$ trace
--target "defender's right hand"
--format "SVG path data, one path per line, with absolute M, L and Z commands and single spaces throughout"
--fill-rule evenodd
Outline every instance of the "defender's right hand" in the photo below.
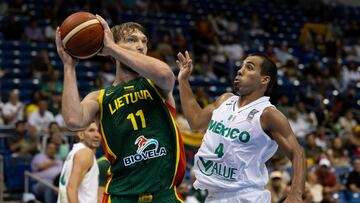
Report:
M 180 51 L 177 56 L 178 57 L 178 61 L 177 59 L 176 62 L 180 70 L 178 76 L 178 80 L 188 80 L 191 74 L 193 67 L 192 60 L 189 55 L 188 51 L 185 52 L 185 57 Z
M 77 60 L 73 58 L 65 51 L 61 41 L 60 29 L 61 28 L 57 27 L 56 34 L 56 45 L 58 54 L 60 57 L 64 65 L 64 67 L 67 66 L 74 67 L 74 69 L 77 63 Z

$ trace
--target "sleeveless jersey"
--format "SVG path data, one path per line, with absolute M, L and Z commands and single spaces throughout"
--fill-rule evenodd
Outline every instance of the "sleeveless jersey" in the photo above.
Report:
M 260 116 L 265 108 L 273 106 L 269 101 L 269 97 L 262 97 L 240 108 L 238 106 L 239 96 L 232 96 L 220 105 L 220 107 L 214 110 L 201 146 L 195 157 L 194 169 L 196 178 L 196 181 L 193 186 L 198 189 L 206 189 L 210 192 L 233 191 L 237 191 L 247 188 L 262 188 L 268 183 L 268 172 L 265 163 L 276 151 L 278 146 L 276 142 L 269 137 L 262 129 L 260 121 Z
M 185 156 L 180 134 L 175 124 L 174 118 L 175 114 L 175 109 L 168 104 L 161 96 L 155 86 L 150 80 L 141 77 L 116 86 L 112 86 L 101 90 L 99 99 L 100 107 L 100 128 L 105 153 L 111 165 L 108 174 L 108 179 L 105 188 L 106 193 L 113 195 L 136 195 L 144 193 L 152 193 L 163 190 L 166 190 L 180 183 L 184 175 L 185 169 Z
M 89 171 L 87 172 L 82 181 L 78 190 L 78 198 L 79 202 L 96 203 L 97 201 L 98 179 L 99 171 L 96 159 L 94 154 L 93 159 L 93 164 Z M 68 199 L 66 189 L 71 173 L 73 166 L 73 159 L 75 154 L 80 150 L 86 147 L 83 143 L 78 143 L 73 145 L 73 148 L 67 157 L 64 163 L 61 173 L 59 183 L 59 193 L 57 203 L 67 203 Z

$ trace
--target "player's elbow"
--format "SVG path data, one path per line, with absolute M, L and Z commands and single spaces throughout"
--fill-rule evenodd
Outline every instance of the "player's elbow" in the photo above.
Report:
M 174 74 L 170 68 L 166 65 L 166 69 L 164 66 L 164 69 L 163 69 L 158 73 L 159 79 L 161 82 L 163 84 L 169 87 L 173 87 L 175 83 L 175 81 L 176 79 Z
M 66 118 L 64 116 L 64 122 L 67 128 L 73 131 L 74 131 L 78 130 L 82 128 L 81 124 L 79 120 L 72 117 Z

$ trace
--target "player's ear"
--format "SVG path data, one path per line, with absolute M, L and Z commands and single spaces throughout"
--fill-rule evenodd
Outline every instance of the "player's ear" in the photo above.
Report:
M 84 131 L 79 131 L 77 134 L 80 140 L 83 140 L 84 138 Z
M 265 85 L 266 84 L 270 83 L 271 77 L 269 76 L 262 76 L 261 83 Z

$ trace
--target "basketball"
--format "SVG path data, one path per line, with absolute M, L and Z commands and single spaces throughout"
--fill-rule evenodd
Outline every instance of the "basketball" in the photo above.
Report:
M 103 43 L 104 30 L 99 20 L 93 14 L 86 12 L 78 12 L 69 16 L 65 19 L 60 27 L 61 36 L 61 40 L 64 47 L 67 52 L 72 56 L 79 59 L 86 59 L 91 57 L 97 54 L 101 50 Z

